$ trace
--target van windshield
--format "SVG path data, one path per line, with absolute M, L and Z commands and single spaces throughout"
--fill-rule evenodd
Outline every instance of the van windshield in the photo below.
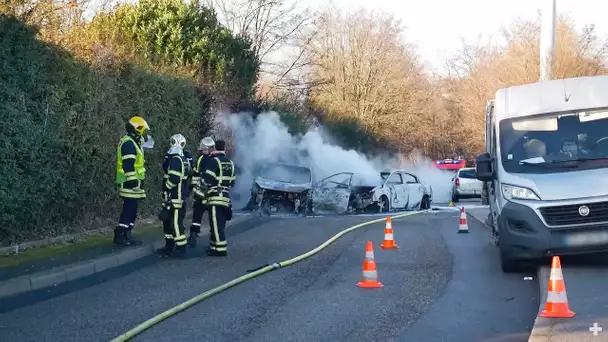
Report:
M 547 114 L 536 116 L 502 120 L 499 125 L 500 133 L 500 144 L 502 165 L 507 172 L 520 173 L 548 173 L 572 171 L 574 169 L 591 169 L 608 167 L 608 109 L 581 112 L 553 114 Z

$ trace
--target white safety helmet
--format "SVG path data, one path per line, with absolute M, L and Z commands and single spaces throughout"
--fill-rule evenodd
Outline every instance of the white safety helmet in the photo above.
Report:
M 170 147 L 167 153 L 167 154 L 172 155 L 174 154 L 183 155 L 183 150 L 186 144 L 186 140 L 184 136 L 181 134 L 176 134 L 170 137 Z
M 202 150 L 206 148 L 209 149 L 214 147 L 215 145 L 215 141 L 210 137 L 205 137 L 200 141 L 199 150 Z

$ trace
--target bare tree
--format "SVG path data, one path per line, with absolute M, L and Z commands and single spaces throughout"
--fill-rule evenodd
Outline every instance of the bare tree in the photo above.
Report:
M 215 9 L 221 22 L 235 33 L 248 37 L 252 41 L 254 50 L 262 61 L 261 72 L 275 78 L 273 83 L 280 85 L 291 80 L 289 75 L 302 67 L 300 47 L 306 39 L 301 36 L 304 30 L 314 17 L 314 13 L 308 8 L 303 7 L 301 0 L 201 0 L 204 5 Z
M 442 82 L 442 91 L 451 94 L 450 102 L 443 102 L 461 133 L 460 138 L 462 145 L 473 154 L 483 150 L 484 124 L 483 114 L 486 103 L 498 89 L 515 85 L 537 82 L 539 73 L 539 37 L 540 29 L 539 20 L 533 21 L 515 20 L 511 26 L 502 30 L 504 45 L 473 45 L 464 43 L 461 51 L 446 62 L 448 78 Z M 608 46 L 595 35 L 593 27 L 586 27 L 580 32 L 576 31 L 572 22 L 567 17 L 561 17 L 558 21 L 556 39 L 556 57 L 554 63 L 554 68 L 557 78 L 587 76 L 608 73 L 604 62 L 608 56 Z
M 308 80 L 314 85 L 310 92 L 313 102 L 319 107 L 326 109 L 328 115 L 338 119 L 355 119 L 370 133 L 396 142 L 400 145 L 412 147 L 422 141 L 425 131 L 424 123 L 433 111 L 435 90 L 422 72 L 422 64 L 419 60 L 414 46 L 405 42 L 400 22 L 388 14 L 361 9 L 349 14 L 330 7 L 326 12 L 321 15 L 315 24 L 316 34 L 305 54 L 308 64 Z
M 56 42 L 61 39 L 61 35 L 71 28 L 82 23 L 84 10 L 93 0 L 54 0 L 50 1 L 30 0 L 4 0 L 0 2 L 0 13 L 4 13 L 12 15 L 18 18 L 28 24 L 36 26 L 40 28 L 41 36 L 48 40 Z

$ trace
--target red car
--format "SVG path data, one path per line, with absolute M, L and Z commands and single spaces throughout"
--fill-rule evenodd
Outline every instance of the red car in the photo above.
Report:
M 451 170 L 456 171 L 462 168 L 466 167 L 466 160 L 462 159 L 455 160 L 451 159 L 445 159 L 441 160 L 436 160 L 434 161 L 434 165 L 438 168 L 444 170 Z

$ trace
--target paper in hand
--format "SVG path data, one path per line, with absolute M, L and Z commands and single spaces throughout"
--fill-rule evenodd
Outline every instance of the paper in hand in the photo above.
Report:
M 152 137 L 148 135 L 148 139 L 142 144 L 142 148 L 151 149 L 154 147 L 154 141 Z

